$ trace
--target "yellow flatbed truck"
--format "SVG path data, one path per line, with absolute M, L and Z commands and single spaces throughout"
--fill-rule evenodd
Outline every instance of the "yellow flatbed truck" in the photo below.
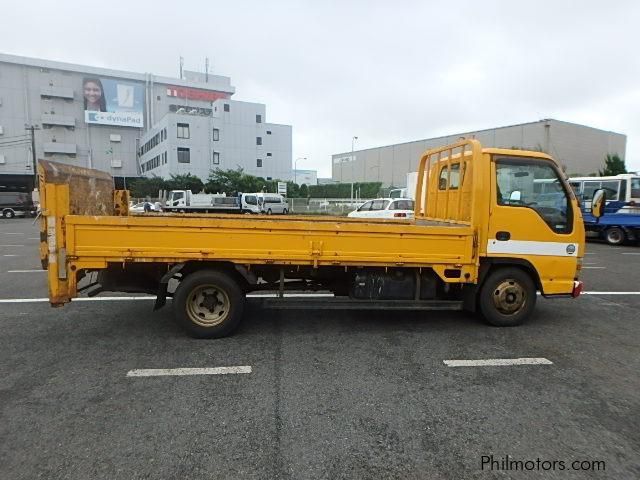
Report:
M 48 273 L 50 302 L 59 307 L 83 292 L 91 296 L 103 292 L 144 292 L 156 295 L 156 309 L 171 296 L 176 319 L 192 336 L 209 338 L 229 335 L 240 323 L 247 293 L 270 290 L 277 294 L 265 303 L 282 308 L 305 308 L 446 309 L 476 311 L 490 324 L 511 327 L 527 320 L 534 308 L 538 291 L 546 297 L 580 295 L 582 284 L 578 279 L 585 247 L 583 222 L 577 200 L 556 163 L 547 155 L 539 152 L 484 148 L 474 139 L 424 152 L 419 163 L 414 220 L 380 220 L 337 217 L 170 214 L 129 215 L 127 191 L 114 190 L 112 178 L 106 173 L 41 160 L 39 170 L 42 211 L 41 224 L 41 260 Z M 310 299 L 284 297 L 287 291 L 333 291 L 334 297 Z

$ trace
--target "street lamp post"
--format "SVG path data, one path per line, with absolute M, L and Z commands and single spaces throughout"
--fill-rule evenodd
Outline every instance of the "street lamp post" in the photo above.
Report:
M 297 186 L 297 161 L 300 160 L 307 160 L 307 157 L 298 157 L 300 158 L 296 158 L 294 164 L 294 182 Z
M 355 141 L 359 139 L 358 138 L 357 136 L 353 136 L 352 138 L 351 159 L 350 157 L 351 169 L 351 202 L 353 205 L 354 183 L 354 169 L 353 165 L 354 161 L 354 147 Z

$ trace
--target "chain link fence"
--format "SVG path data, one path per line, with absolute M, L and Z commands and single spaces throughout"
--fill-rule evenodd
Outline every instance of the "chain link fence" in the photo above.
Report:
M 353 200 L 341 198 L 337 199 L 333 198 L 289 198 L 287 201 L 290 207 L 291 214 L 308 215 L 331 215 L 344 216 L 353 211 L 369 199 L 355 199 Z

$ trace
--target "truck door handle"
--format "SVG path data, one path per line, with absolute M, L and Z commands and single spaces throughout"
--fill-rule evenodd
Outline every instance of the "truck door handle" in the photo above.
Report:
M 496 234 L 496 240 L 501 241 L 508 241 L 510 238 L 510 232 L 504 231 L 498 231 Z

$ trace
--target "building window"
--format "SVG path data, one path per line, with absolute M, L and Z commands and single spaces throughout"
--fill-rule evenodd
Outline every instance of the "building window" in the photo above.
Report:
M 213 131 L 213 141 L 219 141 L 219 133 L 220 133 L 219 129 L 214 128 Z
M 262 167 L 262 159 L 257 159 L 256 161 L 256 165 L 258 168 Z
M 213 152 L 213 164 L 215 165 L 219 165 L 220 162 L 219 157 L 220 156 L 219 152 Z
M 157 101 L 161 101 L 161 97 L 159 96 L 157 96 Z
M 189 124 L 185 123 L 177 123 L 177 138 L 189 139 L 190 135 Z
M 261 114 L 256 114 L 256 123 L 262 123 L 262 118 Z
M 167 131 L 166 127 L 163 129 L 164 133 L 164 137 L 165 139 L 169 138 L 167 136 Z
M 267 157 L 271 157 L 272 155 L 272 153 L 268 152 L 266 155 Z
M 224 112 L 229 112 L 230 110 L 230 105 L 225 103 L 223 108 Z
M 273 133 L 270 131 L 266 131 L 267 136 L 268 135 L 271 135 Z
M 256 137 L 256 145 L 262 145 L 262 137 Z
M 177 150 L 178 163 L 190 163 L 190 149 L 188 148 L 178 147 Z

